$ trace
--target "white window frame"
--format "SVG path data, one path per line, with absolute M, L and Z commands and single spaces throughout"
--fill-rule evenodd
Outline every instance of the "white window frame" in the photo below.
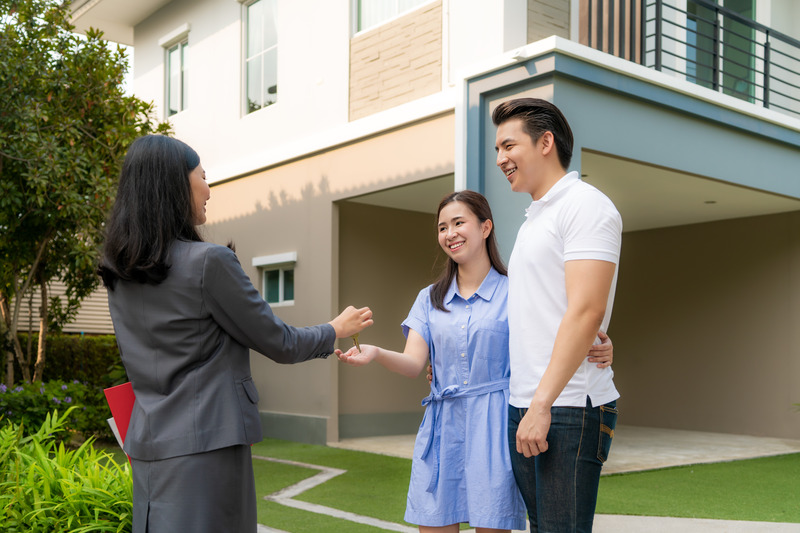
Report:
M 402 12 L 395 13 L 394 15 L 374 25 L 364 29 L 359 30 L 358 27 L 359 0 L 352 0 L 351 4 L 352 34 L 353 37 L 373 30 L 381 26 L 389 23 L 405 15 L 422 7 L 427 4 L 434 2 L 435 0 L 426 0 L 415 6 Z
M 267 301 L 267 289 L 266 285 L 267 279 L 266 273 L 272 271 L 279 270 L 279 297 L 277 302 L 268 302 L 271 307 L 280 307 L 293 306 L 296 300 L 284 300 L 284 275 L 287 270 L 295 270 L 297 256 L 297 252 L 286 252 L 288 253 L 277 254 L 255 257 L 252 260 L 252 266 L 259 268 L 261 294 L 263 299 Z
M 184 48 L 188 51 L 188 38 L 190 27 L 189 23 L 184 23 L 159 39 L 158 43 L 164 50 L 164 115 L 167 119 L 180 113 L 187 109 L 188 105 L 188 95 L 187 89 L 188 83 L 187 77 L 188 67 L 184 60 Z M 176 113 L 170 114 L 170 52 L 177 46 L 180 52 L 179 56 L 181 61 L 181 86 L 179 91 L 180 99 L 180 106 Z
M 279 103 L 277 90 L 275 96 L 276 101 L 259 109 L 253 111 L 249 111 L 248 87 L 248 72 L 247 68 L 248 64 L 247 50 L 248 36 L 248 8 L 260 0 L 238 0 L 242 6 L 241 29 L 241 69 L 241 113 L 243 117 L 273 107 Z M 273 49 L 277 49 L 281 40 L 279 38 L 275 45 L 269 48 L 261 51 L 259 55 L 265 54 Z M 278 25 L 276 20 L 276 31 Z M 276 68 L 276 79 L 278 73 Z

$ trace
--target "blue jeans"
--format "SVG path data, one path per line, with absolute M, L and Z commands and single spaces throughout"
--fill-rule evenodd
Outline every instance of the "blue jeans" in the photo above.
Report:
M 547 438 L 548 450 L 538 456 L 527 458 L 516 451 L 516 435 L 519 424 L 527 409 L 509 406 L 508 429 L 508 438 L 513 471 L 529 515 L 531 533 L 552 533 L 591 532 L 593 524 L 600 475 L 603 463 L 607 460 L 617 416 L 616 401 L 593 408 L 587 396 L 586 408 L 568 407 L 551 407 L 551 424 Z

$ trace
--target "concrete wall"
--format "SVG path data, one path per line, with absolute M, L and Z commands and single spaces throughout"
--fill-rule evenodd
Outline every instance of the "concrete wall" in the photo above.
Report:
M 442 83 L 442 2 L 441 0 L 425 5 L 406 15 L 354 36 L 350 42 L 349 111 L 351 121 L 440 91 Z
M 619 404 L 622 424 L 713 431 L 800 439 L 800 412 L 791 404 L 800 403 L 800 276 L 800 212 L 629 233 L 624 234 L 619 280 L 610 332 L 615 345 L 615 381 L 622 395 Z
M 294 306 L 275 308 L 276 314 L 290 324 L 300 326 L 325 322 L 346 305 L 368 305 L 372 302 L 347 301 L 339 297 L 339 218 L 337 201 L 453 172 L 453 114 L 448 114 L 395 131 L 375 136 L 260 172 L 248 177 L 213 185 L 208 206 L 207 238 L 222 244 L 234 237 L 240 262 L 252 280 L 257 281 L 259 273 L 251 264 L 252 257 L 296 251 Z M 282 366 L 255 354 L 252 361 L 253 375 L 260 393 L 260 405 L 267 435 L 321 443 L 338 440 L 338 361 L 316 361 L 294 366 Z M 379 245 L 390 249 L 396 237 L 390 230 Z M 381 220 L 369 219 L 364 224 L 380 225 Z M 442 139 L 432 144 L 429 139 Z
M 347 2 L 314 2 L 314 16 L 308 16 L 308 3 L 278 0 L 278 102 L 251 114 L 244 114 L 243 33 L 244 7 L 237 1 L 193 0 L 174 0 L 135 27 L 134 92 L 141 99 L 155 101 L 160 119 L 164 119 L 164 49 L 157 41 L 184 24 L 189 24 L 188 45 L 188 103 L 186 109 L 170 118 L 177 136 L 201 152 L 206 168 L 222 165 L 278 145 L 306 138 L 311 134 L 348 121 L 349 7 Z
M 554 35 L 570 39 L 570 0 L 527 0 L 527 42 L 533 42 Z
M 434 260 L 443 256 L 437 243 L 434 214 L 423 213 L 344 202 L 339 205 L 340 252 L 339 257 L 339 295 L 342 302 L 351 301 L 370 306 L 375 314 L 375 325 L 360 336 L 359 341 L 402 352 L 405 342 L 400 325 L 407 315 L 419 291 L 434 281 L 438 272 L 434 267 Z M 423 411 L 420 402 L 430 391 L 424 373 L 414 380 L 391 372 L 376 362 L 364 367 L 341 366 L 339 370 L 339 421 L 341 438 L 387 434 L 406 434 L 415 432 L 421 420 Z M 440 198 L 431 198 L 427 201 L 435 207 Z

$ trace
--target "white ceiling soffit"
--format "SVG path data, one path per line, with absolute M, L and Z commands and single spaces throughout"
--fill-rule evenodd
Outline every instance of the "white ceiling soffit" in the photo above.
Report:
M 169 2 L 170 0 L 79 0 L 72 3 L 71 8 L 73 14 L 71 22 L 76 26 L 76 31 L 83 33 L 91 27 L 103 30 L 105 39 L 133 47 L 133 31 L 135 26 Z
M 352 202 L 425 213 L 436 214 L 439 203 L 444 196 L 454 191 L 454 174 L 449 174 L 441 177 L 417 182 L 411 184 L 347 199 Z
M 624 231 L 634 231 L 785 212 L 800 210 L 800 200 L 793 199 L 697 176 L 583 150 L 581 157 L 583 179 L 601 190 L 613 201 L 623 218 Z

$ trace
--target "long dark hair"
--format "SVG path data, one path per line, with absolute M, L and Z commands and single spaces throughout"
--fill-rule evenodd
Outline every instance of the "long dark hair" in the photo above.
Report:
M 116 279 L 156 284 L 166 279 L 170 268 L 167 258 L 170 247 L 175 240 L 203 241 L 194 224 L 192 196 L 189 174 L 201 163 L 199 157 L 193 149 L 181 141 L 162 135 L 148 135 L 135 140 L 129 148 L 123 163 L 115 202 L 107 221 L 101 262 L 98 272 L 107 288 L 113 290 Z
M 451 193 L 444 197 L 440 203 L 437 212 L 437 220 L 443 208 L 453 202 L 460 202 L 466 205 L 475 216 L 479 219 L 480 223 L 493 218 L 489 204 L 485 197 L 479 193 L 468 190 L 464 190 Z M 444 305 L 444 298 L 458 270 L 458 264 L 451 258 L 447 256 L 445 267 L 431 290 L 431 300 L 434 307 L 439 310 L 449 312 Z M 485 241 L 488 254 L 491 264 L 501 275 L 507 275 L 507 270 L 501 258 L 497 244 L 493 225 Z

